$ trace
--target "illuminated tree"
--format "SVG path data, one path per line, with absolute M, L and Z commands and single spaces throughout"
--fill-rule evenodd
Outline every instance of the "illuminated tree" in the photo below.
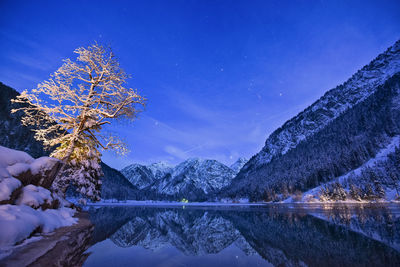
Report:
M 122 154 L 127 152 L 126 145 L 118 138 L 110 134 L 105 134 L 102 128 L 114 120 L 127 119 L 134 119 L 145 105 L 145 99 L 133 89 L 125 87 L 126 81 L 129 77 L 120 66 L 110 48 L 105 48 L 97 43 L 86 48 L 80 47 L 74 51 L 78 56 L 76 61 L 64 60 L 64 64 L 52 75 L 50 79 L 39 84 L 37 88 L 29 92 L 24 90 L 13 102 L 22 104 L 12 112 L 23 111 L 22 124 L 35 126 L 35 138 L 43 143 L 46 148 L 55 148 L 51 155 L 61 160 L 64 164 L 58 174 L 54 184 L 55 189 L 64 192 L 69 184 L 75 185 L 80 193 L 94 200 L 98 199 L 100 184 L 99 179 L 102 175 L 100 164 L 100 149 L 106 150 L 110 149 Z

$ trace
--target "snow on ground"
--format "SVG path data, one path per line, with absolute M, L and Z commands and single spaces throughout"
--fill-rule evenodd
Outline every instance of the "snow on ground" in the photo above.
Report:
M 12 176 L 17 176 L 24 172 L 30 171 L 34 175 L 39 174 L 43 170 L 47 169 L 54 165 L 54 162 L 59 160 L 54 158 L 48 157 L 43 157 L 35 159 L 25 152 L 15 150 L 0 146 L 0 177 L 6 178 Z
M 386 160 L 389 154 L 394 152 L 396 147 L 400 145 L 400 136 L 395 136 L 388 145 L 380 150 L 375 157 L 369 160 L 357 169 L 353 170 L 346 174 L 337 178 L 336 181 L 340 182 L 338 183 L 342 183 L 345 181 L 349 178 L 349 176 L 353 174 L 357 176 L 361 174 L 362 169 L 366 168 L 367 167 L 373 167 L 377 162 Z
M 378 152 L 375 157 L 369 160 L 365 163 L 359 167 L 327 183 L 321 185 L 317 187 L 311 189 L 303 193 L 300 203 L 301 202 L 319 201 L 314 197 L 317 197 L 321 189 L 328 184 L 336 182 L 343 184 L 349 177 L 353 175 L 358 176 L 360 175 L 362 170 L 368 167 L 373 167 L 377 162 L 386 160 L 389 154 L 394 152 L 396 147 L 400 145 L 400 136 L 396 136 L 391 139 L 389 144 Z M 395 198 L 395 192 L 394 194 L 390 188 L 386 192 L 387 200 L 392 202 Z M 282 202 L 289 203 L 294 201 L 292 197 L 290 197 Z M 344 202 L 359 202 L 357 201 L 346 201 Z
M 0 201 L 9 200 L 12 194 L 17 188 L 21 186 L 21 182 L 15 178 L 20 174 L 29 171 L 33 175 L 38 174 L 54 165 L 54 161 L 58 161 L 58 159 L 47 157 L 43 157 L 36 159 L 32 158 L 31 156 L 24 152 L 15 150 L 0 146 Z
M 12 194 L 17 188 L 21 186 L 21 182 L 19 180 L 12 177 L 2 178 L 0 176 L 0 201 L 9 200 Z M 1 171 L 1 167 L 0 169 Z
M 49 209 L 44 211 L 40 210 L 36 210 L 30 207 L 23 205 L 0 205 L 0 247 L 5 248 L 3 247 L 11 246 L 22 241 L 32 234 L 36 229 L 40 229 L 42 233 L 47 233 L 52 231 L 57 228 L 64 226 L 69 226 L 77 222 L 77 219 L 72 217 L 75 212 L 73 209 L 65 208 L 57 209 L 59 210 Z
M 25 152 L 19 151 L 1 146 L 0 147 L 0 167 L 4 168 L 20 163 L 31 164 L 34 160 L 30 155 Z
M 17 205 L 26 205 L 34 208 L 38 208 L 40 206 L 45 203 L 50 204 L 53 200 L 52 196 L 50 191 L 44 188 L 39 186 L 35 186 L 30 184 L 30 185 L 25 186 L 22 190 L 22 192 L 16 202 Z
M 54 166 L 54 161 L 59 161 L 57 159 L 46 157 L 35 159 L 26 153 L 0 146 L 0 200 L 3 203 L 12 203 L 16 205 L 6 204 L 0 206 L 0 252 L 6 250 L 30 237 L 36 232 L 43 233 L 48 233 L 60 227 L 69 226 L 77 222 L 78 219 L 73 217 L 75 210 L 66 208 L 65 201 L 57 196 L 53 195 L 50 191 L 40 186 L 30 184 L 23 187 L 21 181 L 15 178 L 20 174 L 29 171 L 31 175 L 35 175 L 40 174 L 42 179 L 46 178 L 44 172 Z M 42 210 L 44 204 L 48 204 L 50 208 L 56 198 L 63 208 Z

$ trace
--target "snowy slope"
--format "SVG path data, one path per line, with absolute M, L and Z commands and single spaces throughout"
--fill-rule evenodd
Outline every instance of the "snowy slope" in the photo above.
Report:
M 146 166 L 139 164 L 132 164 L 122 169 L 121 172 L 132 184 L 140 189 L 143 189 L 150 186 L 158 180 L 162 178 L 167 174 L 171 173 L 173 171 L 173 167 L 169 165 L 165 162 L 158 162 Z
M 272 133 L 268 138 L 263 149 L 250 160 L 243 168 L 243 174 L 245 177 L 251 165 L 253 169 L 269 162 L 276 156 L 284 153 L 295 147 L 303 140 L 319 131 L 345 111 L 372 94 L 376 88 L 396 73 L 400 71 L 400 40 L 381 54 L 370 63 L 357 72 L 348 80 L 343 84 L 329 91 L 322 97 L 310 106 L 293 118 L 288 121 L 281 127 Z
M 304 192 L 301 198 L 301 202 L 307 202 L 313 199 L 313 201 L 317 200 L 321 189 L 328 185 L 333 183 L 338 182 L 343 185 L 344 188 L 348 190 L 348 186 L 346 186 L 349 179 L 353 177 L 357 178 L 362 175 L 362 171 L 368 168 L 372 168 L 376 167 L 376 164 L 380 162 L 384 162 L 388 159 L 388 155 L 395 152 L 396 147 L 400 147 L 400 136 L 395 136 L 391 138 L 389 143 L 378 152 L 374 158 L 372 158 L 359 167 L 345 174 L 340 176 L 333 180 L 327 183 L 323 184 Z M 292 196 L 283 201 L 287 203 L 293 202 Z M 393 196 L 387 196 L 387 200 L 393 200 L 388 198 L 390 197 L 393 198 Z
M 211 194 L 218 192 L 222 188 L 228 186 L 239 170 L 245 163 L 247 159 L 240 158 L 230 167 L 227 166 L 215 160 L 191 158 L 173 167 L 164 162 L 155 163 L 148 165 L 132 164 L 121 170 L 124 176 L 134 185 L 139 188 L 143 199 L 163 199 L 174 200 L 183 198 L 187 198 L 191 201 L 204 200 Z
M 146 166 L 138 164 L 132 164 L 128 166 L 121 170 L 121 173 L 135 186 L 140 189 L 142 189 L 154 183 L 155 178 L 152 171 Z
M 172 195 L 189 191 L 192 187 L 200 190 L 205 194 L 218 190 L 225 186 L 229 185 L 235 174 L 233 170 L 221 163 L 215 160 L 208 160 L 196 158 L 192 158 L 187 160 L 176 166 L 170 176 L 167 176 L 160 180 L 154 187 L 157 191 L 168 195 Z
M 224 189 L 223 195 L 249 196 L 254 195 L 258 200 L 269 188 L 278 191 L 285 186 L 300 190 L 307 190 L 319 184 L 330 180 L 361 165 L 371 157 L 374 157 L 377 150 L 386 144 L 388 138 L 399 133 L 399 103 L 400 41 L 397 42 L 356 73 L 342 85 L 330 90 L 318 100 L 296 116 L 291 119 L 269 136 L 262 150 L 247 162 L 229 187 Z M 339 145 L 338 140 L 344 141 Z M 345 158 L 349 158 L 346 164 Z M 347 146 L 342 145 L 347 142 Z
M 171 173 L 173 170 L 173 166 L 172 166 L 165 162 L 161 161 L 161 162 L 154 163 L 147 166 L 147 168 L 151 171 L 153 175 L 156 180 L 163 178 L 166 174 Z
M 239 173 L 239 172 L 243 166 L 247 163 L 248 160 L 246 158 L 240 157 L 237 161 L 233 163 L 230 167 L 236 174 Z

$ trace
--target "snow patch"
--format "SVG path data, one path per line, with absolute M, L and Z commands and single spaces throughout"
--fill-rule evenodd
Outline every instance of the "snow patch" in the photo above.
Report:
M 30 185 L 28 185 L 23 188 L 22 192 L 16 202 L 17 205 L 26 205 L 35 208 L 41 207 L 40 206 L 45 203 L 51 204 L 53 200 L 52 196 L 50 191 L 42 187 L 38 186 Z
M 0 201 L 10 200 L 10 198 L 12 194 L 17 188 L 21 186 L 21 182 L 19 180 L 12 177 L 8 178 L 0 178 Z
M 1 146 L 0 147 L 0 167 L 7 168 L 5 167 L 10 166 L 19 163 L 31 164 L 34 160 L 30 155 L 25 152 L 19 151 Z
M 362 170 L 368 167 L 372 167 L 380 161 L 385 161 L 390 153 L 394 152 L 396 147 L 400 146 L 400 136 L 396 136 L 391 139 L 389 144 L 378 152 L 374 158 L 372 158 L 365 163 L 359 167 L 327 183 L 321 185 L 317 187 L 311 189 L 305 192 L 302 197 L 301 202 L 309 202 L 311 198 L 317 197 L 322 188 L 328 184 L 331 184 L 337 182 L 341 184 L 345 183 L 349 178 L 354 175 L 357 176 L 361 175 Z M 292 198 L 288 198 L 288 199 L 284 201 L 285 203 L 292 202 Z M 395 199 L 394 195 L 391 199 L 387 198 L 390 200 L 394 200 Z
M 78 219 L 72 217 L 75 212 L 73 209 L 63 208 L 56 210 L 51 209 L 43 211 L 34 209 L 30 207 L 22 205 L 21 206 L 11 205 L 0 205 L 0 247 L 12 246 L 22 241 L 31 235 L 34 231 L 39 229 L 44 233 L 50 232 L 57 228 L 65 226 L 69 226 L 76 223 Z

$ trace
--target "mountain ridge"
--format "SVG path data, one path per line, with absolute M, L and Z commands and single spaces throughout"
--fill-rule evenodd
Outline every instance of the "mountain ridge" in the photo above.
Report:
M 383 146 L 386 141 L 385 135 L 392 135 L 397 133 L 400 122 L 395 108 L 398 104 L 398 84 L 400 68 L 400 40 L 356 73 L 343 84 L 328 91 L 318 100 L 294 117 L 286 122 L 268 137 L 263 148 L 247 162 L 229 186 L 223 190 L 225 195 L 235 196 L 243 187 L 249 196 L 249 191 L 255 191 L 255 199 L 269 198 L 260 194 L 273 195 L 272 191 L 279 193 L 283 191 L 303 190 L 331 179 L 336 175 L 341 175 L 344 170 L 358 166 L 369 158 L 373 157 L 379 146 Z M 336 151 L 331 147 L 335 145 L 343 153 L 349 156 L 350 164 L 342 162 Z M 299 184 L 304 178 L 299 176 L 307 173 L 302 168 L 308 169 L 308 174 L 314 177 L 314 182 L 305 181 L 308 185 Z M 336 158 L 337 162 L 330 162 L 331 167 L 318 161 L 328 160 L 330 155 L 324 155 L 326 149 L 332 149 L 331 158 Z M 349 143 L 349 151 L 335 140 L 339 139 Z M 319 159 L 312 152 L 316 153 L 327 158 Z M 359 126 L 358 132 L 350 128 L 357 125 Z M 318 145 L 321 141 L 325 143 L 325 148 Z M 341 131 L 332 127 L 332 125 L 338 127 Z M 381 106 L 377 106 L 375 102 L 379 102 Z M 355 149 L 351 146 L 361 146 Z M 303 154 L 297 152 L 303 149 Z M 329 127 L 331 133 L 326 132 Z M 288 165 L 290 157 L 292 163 Z M 306 161 L 313 160 L 312 164 Z M 357 139 L 357 135 L 362 137 Z
M 177 199 L 186 198 L 192 201 L 202 200 L 206 200 L 209 196 L 214 195 L 222 188 L 228 185 L 246 161 L 244 158 L 239 158 L 232 166 L 236 169 L 233 169 L 215 160 L 196 158 L 190 158 L 173 167 L 165 163 L 155 163 L 148 165 L 132 164 L 122 169 L 121 171 L 129 181 L 143 191 L 143 195 L 152 196 L 158 198 L 168 198 Z

